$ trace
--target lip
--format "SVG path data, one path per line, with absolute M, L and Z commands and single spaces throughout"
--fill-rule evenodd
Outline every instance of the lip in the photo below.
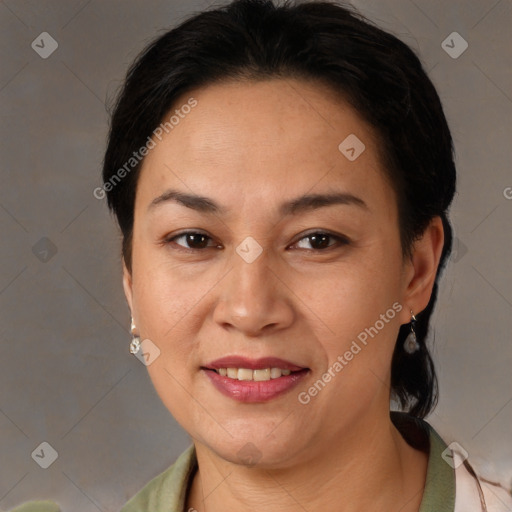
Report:
M 252 359 L 240 356 L 228 356 L 212 361 L 203 367 L 209 369 L 232 368 L 243 368 L 255 370 L 269 368 L 275 367 L 274 368 L 286 369 L 292 371 L 298 371 L 306 368 L 294 364 L 288 361 L 274 357 L 267 357 L 256 359 Z
M 253 359 L 237 356 L 228 356 L 209 363 L 201 368 L 215 388 L 224 395 L 238 402 L 251 403 L 258 403 L 267 402 L 289 391 L 293 388 L 309 374 L 310 370 L 279 358 L 269 357 Z M 288 375 L 266 381 L 240 381 L 222 376 L 215 371 L 220 368 L 245 368 L 254 370 L 272 367 L 289 370 L 293 372 Z
M 309 369 L 305 368 L 289 375 L 266 381 L 240 381 L 219 375 L 215 370 L 203 368 L 202 369 L 216 389 L 224 395 L 239 402 L 250 403 L 256 403 L 267 402 L 289 391 L 297 385 L 309 373 Z

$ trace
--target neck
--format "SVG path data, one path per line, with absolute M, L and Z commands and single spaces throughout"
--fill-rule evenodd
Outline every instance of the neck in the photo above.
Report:
M 337 437 L 343 442 L 320 441 L 311 457 L 301 459 L 299 463 L 285 468 L 268 469 L 250 468 L 234 464 L 219 457 L 202 443 L 195 443 L 199 469 L 195 476 L 188 496 L 186 510 L 194 510 L 198 512 L 213 512 L 231 510 L 250 512 L 266 506 L 277 512 L 290 512 L 300 510 L 313 510 L 353 512 L 373 510 L 399 510 L 403 512 L 417 512 L 421 502 L 425 481 L 428 455 L 409 446 L 392 423 L 388 414 L 384 422 L 362 421 Z

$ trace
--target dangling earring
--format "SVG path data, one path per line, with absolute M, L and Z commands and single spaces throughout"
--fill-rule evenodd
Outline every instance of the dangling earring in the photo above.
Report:
M 140 349 L 140 345 L 141 345 L 139 336 L 136 336 L 135 332 L 136 328 L 134 323 L 133 316 L 131 319 L 131 326 L 132 340 L 130 344 L 130 353 L 135 355 L 136 354 L 137 354 Z
M 419 350 L 420 346 L 417 340 L 415 329 L 415 325 L 417 320 L 411 309 L 410 332 L 405 340 L 404 345 L 404 349 L 408 354 L 412 354 Z

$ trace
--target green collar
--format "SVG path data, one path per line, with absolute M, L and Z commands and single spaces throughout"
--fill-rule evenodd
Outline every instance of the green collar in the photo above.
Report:
M 429 454 L 425 486 L 419 512 L 453 512 L 455 504 L 455 470 L 440 456 L 447 447 L 445 443 L 435 430 L 425 421 L 401 412 L 391 412 L 391 420 L 407 442 L 412 446 Z
M 429 453 L 429 457 L 425 489 L 419 512 L 453 512 L 455 500 L 455 472 L 440 456 L 447 446 L 438 434 L 427 422 L 410 416 L 405 413 L 391 412 L 391 420 L 407 442 L 412 446 Z M 186 496 L 194 474 L 197 469 L 197 462 L 194 445 L 190 445 L 180 456 L 173 465 L 150 482 L 123 507 L 121 512 L 185 512 Z

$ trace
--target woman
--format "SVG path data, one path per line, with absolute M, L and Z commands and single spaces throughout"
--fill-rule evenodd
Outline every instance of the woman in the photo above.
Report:
M 94 193 L 106 196 L 123 232 L 123 285 L 132 316 L 132 352 L 144 361 L 161 400 L 194 441 L 167 471 L 155 478 L 123 507 L 122 512 L 295 510 L 435 512 L 512 509 L 511 497 L 502 489 L 481 483 L 464 455 L 451 450 L 423 418 L 436 406 L 436 374 L 426 343 L 440 272 L 451 250 L 452 233 L 447 213 L 456 188 L 451 136 L 438 95 L 415 55 L 406 45 L 347 8 L 324 2 L 277 5 L 266 1 L 242 0 L 196 15 L 156 40 L 131 67 L 115 108 L 103 170 L 104 185 Z M 390 412 L 390 398 L 398 402 L 403 412 Z

